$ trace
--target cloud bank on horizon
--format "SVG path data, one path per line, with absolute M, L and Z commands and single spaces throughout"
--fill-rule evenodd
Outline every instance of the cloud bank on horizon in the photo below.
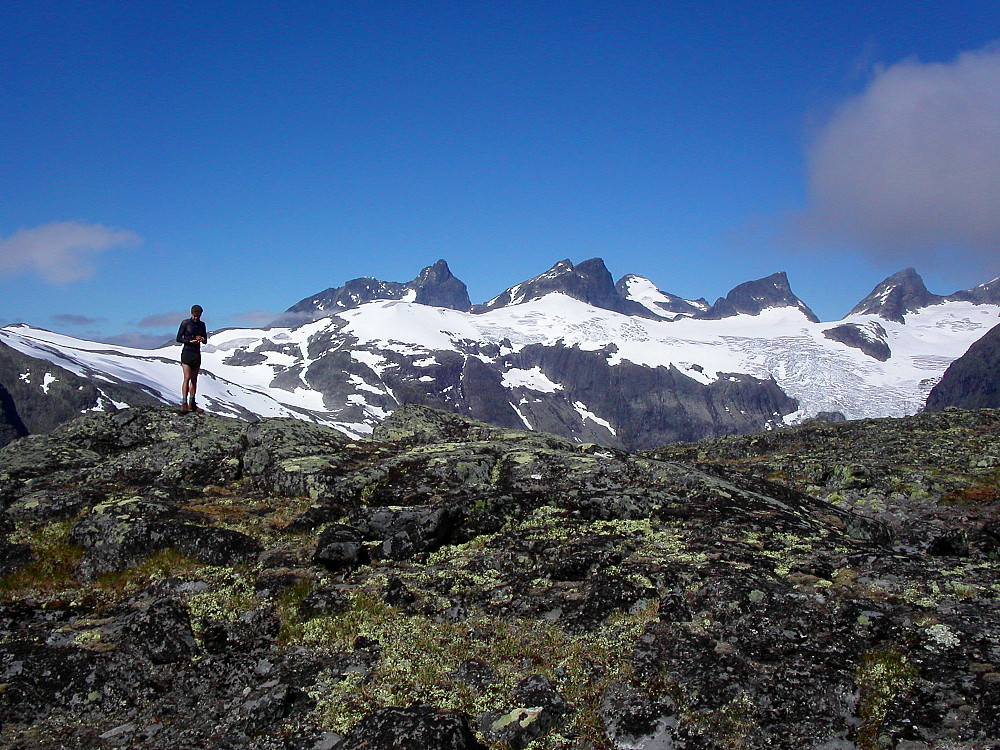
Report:
M 993 274 L 1000 271 L 1000 42 L 980 50 L 965 52 L 949 63 L 923 63 L 911 59 L 877 70 L 863 92 L 840 106 L 818 135 L 808 153 L 808 204 L 792 221 L 793 238 L 824 246 L 847 242 L 882 259 L 904 258 L 908 264 L 961 258 Z
M 0 276 L 12 276 L 24 273 L 35 274 L 48 283 L 61 285 L 88 278 L 96 272 L 95 256 L 115 248 L 134 246 L 141 243 L 141 238 L 133 231 L 94 224 L 86 224 L 70 221 L 57 221 L 34 228 L 22 229 L 0 241 Z

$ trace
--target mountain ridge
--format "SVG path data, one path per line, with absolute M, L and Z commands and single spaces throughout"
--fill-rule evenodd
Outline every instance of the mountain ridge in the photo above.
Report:
M 465 284 L 454 276 L 445 260 L 439 259 L 436 263 L 423 269 L 414 279 L 406 283 L 381 281 L 373 277 L 363 277 L 350 280 L 339 287 L 332 287 L 304 299 L 289 308 L 271 324 L 280 327 L 298 325 L 312 321 L 334 312 L 350 309 L 374 300 L 407 300 L 422 304 L 466 311 L 473 307 Z
M 810 309 L 792 293 L 784 272 L 738 286 L 714 305 L 666 294 L 645 278 L 627 274 L 614 284 L 602 260 L 594 259 L 575 265 L 568 260 L 492 299 L 490 309 L 462 310 L 469 296 L 442 259 L 405 285 L 366 279 L 304 300 L 305 325 L 214 331 L 204 351 L 199 398 L 209 410 L 243 418 L 288 416 L 327 424 L 360 436 L 368 434 L 392 412 L 405 404 L 433 405 L 511 427 L 525 427 L 621 449 L 649 448 L 661 443 L 778 427 L 823 414 L 851 419 L 912 414 L 919 411 L 945 369 L 996 321 L 1000 306 L 991 302 L 991 283 L 947 297 L 929 295 L 915 271 L 888 279 L 860 310 L 834 323 L 817 322 Z M 98 390 L 89 409 L 108 409 L 131 401 L 111 393 L 109 383 L 132 383 L 148 397 L 171 403 L 177 390 L 176 345 L 143 351 L 94 343 L 20 325 L 0 329 L 0 343 L 51 369 L 44 379 L 67 379 L 60 371 L 88 381 Z M 43 409 L 47 394 L 43 379 L 26 389 L 26 366 L 0 381 L 9 394 L 17 390 L 24 409 Z M 16 419 L 17 403 L 6 409 Z

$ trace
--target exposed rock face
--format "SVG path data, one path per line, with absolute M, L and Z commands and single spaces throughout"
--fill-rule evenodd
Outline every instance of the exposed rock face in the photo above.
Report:
M 861 350 L 866 354 L 880 361 L 887 361 L 891 355 L 891 351 L 886 341 L 887 333 L 881 325 L 874 321 L 866 324 L 852 323 L 846 323 L 824 331 L 824 336 L 830 339 Z
M 614 366 L 608 364 L 609 352 L 584 351 L 578 348 L 529 346 L 508 358 L 504 365 L 529 370 L 536 368 L 551 380 L 566 385 L 549 393 L 524 389 L 519 395 L 519 410 L 534 429 L 628 450 L 648 448 L 676 441 L 691 441 L 723 434 L 755 432 L 767 423 L 780 420 L 780 416 L 795 411 L 797 404 L 782 391 L 773 380 L 762 380 L 747 375 L 727 374 L 708 385 L 701 384 L 673 368 L 652 368 L 621 362 Z M 585 404 L 592 413 L 613 417 L 605 425 L 593 418 L 583 418 L 575 404 Z M 512 414 L 505 423 L 491 417 L 488 421 L 514 427 L 524 425 L 519 416 Z M 487 416 L 473 409 L 472 415 L 485 420 Z
M 458 712 L 441 711 L 431 706 L 417 706 L 406 708 L 387 708 L 378 710 L 367 715 L 355 726 L 347 737 L 337 746 L 337 750 L 408 750 L 415 747 L 424 750 L 486 750 L 486 746 L 477 741 L 469 727 L 467 717 Z
M 406 298 L 418 303 L 465 311 L 472 307 L 465 284 L 453 275 L 445 260 L 438 260 L 434 265 L 424 268 L 416 278 L 406 283 L 381 281 L 375 278 L 367 277 L 350 280 L 340 287 L 331 288 L 302 300 L 291 307 L 276 321 L 274 325 L 295 325 L 317 319 L 342 310 L 354 308 L 366 302 L 377 300 L 398 300 Z
M 496 346 L 488 354 L 496 359 L 486 363 L 476 355 L 481 350 L 471 347 L 467 357 L 451 352 L 436 352 L 432 362 L 415 366 L 412 359 L 383 349 L 378 353 L 394 365 L 378 374 L 342 353 L 323 354 L 317 345 L 317 358 L 305 375 L 310 385 L 329 394 L 330 400 L 347 399 L 359 380 L 372 385 L 365 395 L 371 404 L 387 411 L 409 404 L 449 409 L 499 426 L 514 429 L 529 427 L 574 439 L 630 450 L 647 448 L 678 440 L 694 440 L 723 434 L 755 432 L 797 410 L 797 403 L 785 394 L 772 379 L 764 380 L 744 374 L 728 374 L 706 385 L 673 368 L 639 366 L 626 361 L 611 364 L 615 351 L 608 349 L 595 351 L 565 346 L 530 345 L 503 357 Z M 554 385 L 546 390 L 504 383 L 506 373 L 513 369 L 520 372 L 537 372 Z M 385 384 L 393 397 L 373 392 Z
M 848 314 L 873 314 L 895 322 L 905 323 L 905 313 L 912 312 L 942 301 L 943 297 L 930 293 L 919 275 L 914 268 L 908 268 L 892 275 L 876 286 L 869 295 L 855 306 Z
M 957 292 L 944 298 L 948 300 L 965 300 L 973 302 L 976 304 L 996 304 L 1000 303 L 1000 276 L 990 281 L 970 289 Z
M 415 291 L 415 303 L 466 311 L 470 310 L 472 306 L 465 284 L 452 274 L 445 260 L 438 260 L 434 265 L 423 269 L 417 277 L 407 285 Z
M 965 409 L 1000 408 L 1000 324 L 990 330 L 961 357 L 950 365 L 940 380 L 929 393 L 925 408 L 928 411 L 940 411 L 950 406 Z
M 287 419 L 248 423 L 163 409 L 139 409 L 87 417 L 0 449 L 0 675 L 0 745 L 13 748 L 134 747 L 350 750 L 361 748 L 642 748 L 987 749 L 1000 747 L 1000 533 L 996 477 L 1000 462 L 1000 412 L 949 412 L 910 418 L 808 426 L 630 454 L 540 433 L 508 430 L 448 412 L 410 405 L 391 414 L 370 441 L 353 441 L 331 430 Z M 19 562 L 4 568 L 6 548 Z
M 798 298 L 792 292 L 785 272 L 778 272 L 766 278 L 743 283 L 731 290 L 725 298 L 719 298 L 709 311 L 705 312 L 701 317 L 716 319 L 742 314 L 756 315 L 766 309 L 778 307 L 793 307 L 801 310 L 810 321 L 815 322 L 819 321 L 815 314 Z

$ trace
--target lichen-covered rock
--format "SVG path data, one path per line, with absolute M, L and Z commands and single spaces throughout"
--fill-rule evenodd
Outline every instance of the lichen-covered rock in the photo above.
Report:
M 350 469 L 358 465 L 360 451 L 346 436 L 330 428 L 285 418 L 262 420 L 246 427 L 247 448 L 242 458 L 244 475 L 262 489 L 284 495 L 300 495 L 318 499 L 326 499 L 334 489 L 338 480 Z
M 991 412 L 946 412 L 898 420 L 822 423 L 635 454 L 492 426 L 422 407 L 402 407 L 373 440 L 351 440 L 332 430 L 284 418 L 251 424 L 155 408 L 96 414 L 60 427 L 44 440 L 18 440 L 2 449 L 0 531 L 14 562 L 0 571 L 0 746 L 16 747 L 201 747 L 307 750 L 360 747 L 540 747 L 550 750 L 758 748 L 844 750 L 1000 747 L 1000 525 L 1000 416 Z
M 230 565 L 248 561 L 261 552 L 261 544 L 244 534 L 233 530 L 193 524 L 185 522 L 190 516 L 161 502 L 139 498 L 133 498 L 125 501 L 111 502 L 99 505 L 75 524 L 69 537 L 70 542 L 87 550 L 79 564 L 78 575 L 81 581 L 91 582 L 104 573 L 120 572 L 141 562 L 160 550 L 174 549 L 207 565 Z
M 239 422 L 202 413 L 191 419 L 177 419 L 177 415 L 161 408 L 120 412 L 117 416 L 130 414 L 132 418 L 121 425 L 121 441 L 123 450 L 111 456 L 90 472 L 92 481 L 118 482 L 135 486 L 150 485 L 170 487 L 222 484 L 235 480 L 241 475 L 240 458 L 245 446 L 245 427 Z
M 16 520 L 31 523 L 40 523 L 71 518 L 80 511 L 98 504 L 107 498 L 103 492 L 87 486 L 80 486 L 69 489 L 42 489 L 22 495 L 8 506 L 7 514 Z
M 30 435 L 0 449 L 0 480 L 23 480 L 48 474 L 62 470 L 77 470 L 95 466 L 101 462 L 102 456 L 92 450 L 63 442 L 56 435 Z
M 493 742 L 515 750 L 522 750 L 536 740 L 543 737 L 559 724 L 572 709 L 548 678 L 538 673 L 527 677 L 515 686 L 510 697 L 513 706 L 479 717 L 479 726 L 484 735 Z

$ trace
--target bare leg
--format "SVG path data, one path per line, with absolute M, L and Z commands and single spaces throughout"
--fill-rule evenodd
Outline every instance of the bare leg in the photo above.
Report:
M 189 388 L 188 388 L 191 406 L 194 407 L 195 398 L 197 389 L 197 383 L 199 372 L 199 368 L 192 368 L 189 380 Z
M 186 401 L 189 396 L 193 397 L 196 383 L 196 375 L 188 364 L 182 364 L 183 373 L 182 392 L 182 399 Z

